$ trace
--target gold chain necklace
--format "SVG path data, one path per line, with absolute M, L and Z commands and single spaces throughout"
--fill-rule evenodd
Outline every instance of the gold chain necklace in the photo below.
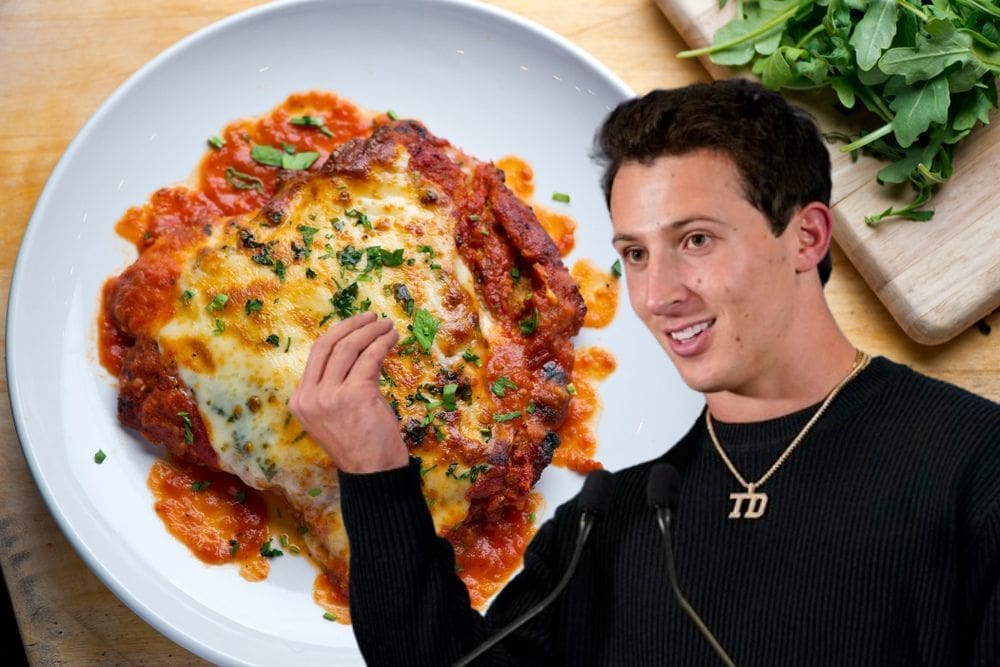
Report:
M 734 492 L 729 495 L 734 504 L 728 518 L 733 519 L 756 519 L 762 517 L 767 505 L 768 495 L 757 491 L 781 466 L 797 447 L 818 419 L 822 416 L 839 392 L 867 366 L 871 359 L 870 355 L 860 350 L 856 350 L 854 363 L 850 372 L 827 396 L 817 411 L 765 474 L 755 482 L 747 482 L 739 472 L 723 449 L 714 429 L 710 411 L 706 409 L 706 422 L 708 431 L 715 448 L 731 473 L 746 490 L 746 492 Z

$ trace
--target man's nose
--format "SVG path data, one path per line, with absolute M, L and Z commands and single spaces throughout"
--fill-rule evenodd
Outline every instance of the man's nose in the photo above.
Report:
M 656 314 L 668 314 L 687 299 L 689 291 L 684 282 L 681 268 L 668 257 L 661 256 L 656 258 L 651 258 L 647 271 L 648 285 L 647 283 L 646 305 L 649 312 Z

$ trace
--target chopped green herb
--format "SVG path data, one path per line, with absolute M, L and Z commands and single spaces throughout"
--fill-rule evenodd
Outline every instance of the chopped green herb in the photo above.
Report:
M 184 290 L 181 295 L 181 300 L 184 305 L 188 305 L 194 296 L 193 292 L 189 290 Z
M 536 331 L 538 325 L 539 315 L 537 308 L 535 308 L 530 318 L 520 322 L 520 330 L 523 335 L 530 335 Z
M 269 344 L 274 347 L 278 347 L 280 344 L 280 339 L 278 335 L 272 333 L 264 340 Z
M 202 492 L 210 486 L 212 482 L 203 480 L 199 480 L 192 483 L 191 486 L 192 491 L 197 492 Z
M 284 264 L 281 260 L 275 260 L 274 272 L 279 278 L 279 282 L 284 283 L 286 275 L 286 268 Z
M 516 266 L 511 269 L 511 275 L 514 280 L 518 280 L 521 276 L 520 270 Z
M 324 118 L 320 116 L 312 116 L 306 115 L 304 116 L 290 117 L 289 122 L 294 125 L 313 127 L 318 128 L 321 133 L 327 137 L 334 137 L 333 133 L 326 127 Z
M 313 279 L 317 277 L 317 273 L 311 268 L 307 267 L 305 273 L 306 278 L 311 279 Z
M 106 455 L 102 449 L 98 449 L 93 458 L 94 458 L 95 463 L 100 464 L 106 459 Z
M 517 385 L 510 379 L 504 376 L 500 376 L 491 386 L 492 393 L 499 397 L 503 397 L 507 389 L 518 389 Z
M 325 620 L 330 621 L 337 621 L 337 616 L 329 612 L 324 612 L 323 617 Z
M 570 197 L 568 194 L 560 192 L 553 192 L 552 196 L 552 200 L 564 203 L 570 203 Z
M 534 414 L 536 409 L 535 404 L 533 401 L 528 404 L 526 411 L 527 410 L 528 414 Z
M 283 533 L 282 533 L 279 539 L 279 542 L 282 547 L 288 547 L 289 545 L 289 539 L 287 534 Z
M 284 152 L 272 146 L 266 145 L 252 145 L 250 156 L 253 160 L 258 163 L 266 166 L 281 167 L 284 154 Z
M 614 263 L 612 264 L 611 268 L 611 272 L 614 277 L 621 277 L 622 273 L 621 261 L 616 259 Z
M 221 137 L 217 135 L 213 135 L 208 138 L 207 142 L 212 148 L 217 150 L 222 148 L 226 145 L 226 141 Z
M 311 248 L 313 241 L 314 235 L 320 231 L 318 228 L 304 225 L 299 225 L 298 230 L 302 236 L 305 252 L 305 257 L 308 258 L 311 253 Z
M 462 354 L 462 358 L 466 361 L 472 363 L 478 367 L 481 367 L 481 361 L 479 356 L 473 353 L 472 353 L 471 348 L 466 350 Z
M 230 552 L 230 556 L 235 556 L 239 549 L 239 542 L 234 539 L 229 540 Z
M 287 353 L 289 352 L 292 341 L 292 339 L 289 335 L 287 341 L 284 352 Z
M 480 215 L 476 214 L 472 214 L 468 216 L 468 220 L 474 222 L 480 221 L 481 217 Z
M 319 157 L 319 152 L 305 151 L 294 155 L 284 154 L 282 158 L 282 168 L 289 170 L 303 170 L 307 169 L 313 165 Z
M 253 189 L 262 195 L 264 190 L 262 181 L 258 178 L 240 171 L 232 167 L 228 167 L 225 172 L 225 178 L 228 184 L 235 189 L 242 190 L 246 190 Z
M 271 546 L 271 537 L 266 542 L 262 544 L 259 551 L 260 555 L 266 558 L 272 558 L 283 555 L 282 551 Z
M 308 495 L 311 497 L 315 497 L 319 496 L 322 492 L 321 488 L 315 487 L 308 490 Z
M 255 312 L 260 312 L 263 307 L 263 302 L 258 299 L 251 299 L 245 302 L 245 312 L 248 316 Z
M 456 397 L 456 393 L 458 386 L 456 383 L 449 383 L 444 386 L 442 391 L 443 407 L 448 411 L 453 411 L 457 409 Z
M 241 489 L 236 492 L 236 498 L 237 502 L 241 504 L 245 504 L 246 498 L 246 491 L 243 489 Z
M 367 215 L 357 209 L 350 209 L 345 211 L 345 216 L 356 219 L 355 225 L 361 225 L 368 230 L 373 230 L 369 219 Z
M 399 119 L 399 117 L 395 111 L 391 109 L 390 109 L 385 112 L 387 116 L 390 120 L 395 121 Z
M 413 334 L 424 353 L 429 353 L 431 349 L 436 333 L 440 324 L 440 320 L 431 315 L 430 312 L 424 309 L 417 309 L 414 317 L 413 326 Z
M 216 318 L 214 321 L 213 335 L 220 335 L 225 332 L 226 325 L 224 321 L 220 319 Z
M 522 411 L 514 411 L 507 413 L 495 413 L 493 416 L 494 421 L 499 422 L 504 422 L 513 420 L 518 418 L 522 416 Z
M 192 422 L 189 413 L 185 411 L 179 411 L 177 414 L 181 419 L 184 430 L 184 440 L 186 444 L 193 444 L 193 433 Z
M 356 281 L 344 288 L 338 289 L 330 300 L 334 308 L 334 312 L 342 319 L 346 319 L 356 313 L 359 309 L 354 305 L 358 295 L 358 285 Z
M 573 383 L 569 383 L 566 387 L 567 391 L 570 395 L 575 395 L 576 393 L 576 389 L 574 384 Z
M 429 472 L 438 467 L 436 463 L 426 468 L 421 467 L 420 472 L 420 474 L 422 478 L 426 476 Z
M 206 307 L 206 311 L 219 311 L 224 309 L 229 299 L 228 295 L 224 293 L 217 293 Z
M 492 438 L 492 429 L 487 427 L 480 429 L 480 434 L 484 442 L 485 443 L 489 443 Z

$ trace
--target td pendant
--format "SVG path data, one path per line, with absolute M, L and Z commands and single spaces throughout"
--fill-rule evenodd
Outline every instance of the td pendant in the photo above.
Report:
M 757 519 L 764 515 L 767 504 L 768 498 L 767 494 L 756 492 L 751 488 L 744 492 L 735 492 L 730 494 L 729 497 L 733 502 L 733 509 L 727 517 L 731 519 Z

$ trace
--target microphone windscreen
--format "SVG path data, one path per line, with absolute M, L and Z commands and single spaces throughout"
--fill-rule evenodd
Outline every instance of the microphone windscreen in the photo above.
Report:
M 577 505 L 580 510 L 598 516 L 606 514 L 611 500 L 612 475 L 608 470 L 598 469 L 589 473 L 577 498 Z
M 664 463 L 657 463 L 652 466 L 649 475 L 647 489 L 647 502 L 652 509 L 666 507 L 672 512 L 676 510 L 679 500 L 681 482 L 679 474 L 672 465 Z

